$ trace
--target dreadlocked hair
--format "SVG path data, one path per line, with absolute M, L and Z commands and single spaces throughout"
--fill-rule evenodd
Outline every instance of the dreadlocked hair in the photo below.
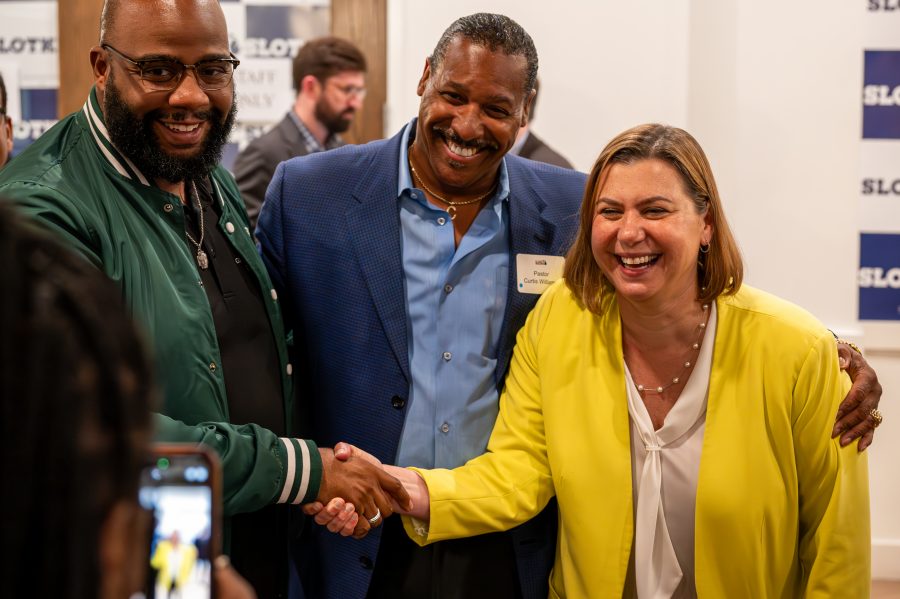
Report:
M 0 353 L 0 460 L 4 491 L 0 495 L 0 521 L 2 525 L 2 554 L 8 556 L 0 561 L 0 597 L 96 598 L 100 583 L 98 537 L 105 517 L 118 500 L 136 500 L 139 469 L 148 448 L 153 381 L 144 344 L 124 309 L 120 292 L 101 272 L 16 214 L 6 201 L 0 200 Z

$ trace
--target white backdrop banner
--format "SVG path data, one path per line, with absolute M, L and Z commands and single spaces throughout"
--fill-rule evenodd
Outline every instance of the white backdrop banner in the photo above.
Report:
M 860 261 L 858 273 L 859 301 L 859 318 L 863 321 L 900 321 L 900 7 L 895 0 L 866 0 L 864 43 L 862 54 L 864 69 L 862 95 L 862 140 L 860 154 Z M 895 345 L 900 346 L 900 338 Z

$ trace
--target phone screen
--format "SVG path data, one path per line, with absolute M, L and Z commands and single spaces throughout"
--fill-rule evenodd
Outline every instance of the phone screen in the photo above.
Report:
M 195 446 L 157 446 L 154 450 L 151 463 L 142 470 L 139 498 L 140 504 L 152 515 L 147 583 L 145 594 L 147 598 L 210 599 L 212 595 L 211 580 L 211 563 L 217 554 L 218 543 L 216 494 L 217 462 L 207 451 Z

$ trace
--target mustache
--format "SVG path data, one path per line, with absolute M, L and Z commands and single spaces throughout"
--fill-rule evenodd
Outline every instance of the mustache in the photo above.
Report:
M 499 146 L 495 143 L 487 140 L 478 139 L 474 140 L 465 140 L 458 136 L 452 129 L 439 126 L 434 126 L 432 130 L 455 144 L 460 146 L 477 150 L 485 149 L 498 150 Z

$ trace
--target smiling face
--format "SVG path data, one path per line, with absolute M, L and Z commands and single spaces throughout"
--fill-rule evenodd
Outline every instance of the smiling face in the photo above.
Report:
M 193 71 L 187 70 L 176 88 L 170 91 L 146 91 L 140 79 L 140 70 L 111 51 L 94 48 L 92 56 L 98 94 L 113 142 L 149 176 L 176 182 L 186 177 L 210 170 L 218 161 L 234 117 L 234 95 L 233 82 L 223 89 L 211 91 L 201 89 Z M 144 2 L 122 3 L 112 29 L 103 40 L 132 59 L 169 58 L 190 65 L 206 59 L 230 57 L 224 16 L 217 2 L 210 0 L 151 0 Z M 146 18 L 152 11 L 153 19 Z
M 620 301 L 664 306 L 683 301 L 694 301 L 698 297 L 697 264 L 699 246 L 709 243 L 713 233 L 707 213 L 698 213 L 692 198 L 688 195 L 682 175 L 665 160 L 651 158 L 639 160 L 631 164 L 617 163 L 611 165 L 597 195 L 591 233 L 592 253 L 604 276 L 613 286 Z
M 448 195 L 471 194 L 487 191 L 494 183 L 500 161 L 514 144 L 518 130 L 527 120 L 527 110 L 532 96 L 524 92 L 527 62 L 524 56 L 493 52 L 462 37 L 456 37 L 448 46 L 440 63 L 435 70 L 428 61 L 417 89 L 421 99 L 415 142 L 411 151 L 417 168 L 426 181 Z

